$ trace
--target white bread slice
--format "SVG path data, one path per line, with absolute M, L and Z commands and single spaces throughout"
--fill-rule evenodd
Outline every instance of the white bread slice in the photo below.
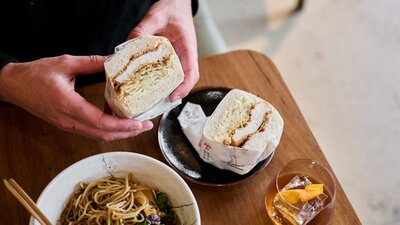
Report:
M 170 42 L 165 37 L 151 36 L 143 36 L 138 38 L 127 41 L 116 48 L 116 52 L 104 63 L 106 75 L 106 84 L 105 97 L 107 101 L 114 113 L 121 117 L 130 118 L 134 118 L 150 110 L 165 99 L 184 79 L 184 74 L 179 59 Z
M 220 103 L 205 125 L 203 132 L 203 136 L 207 139 L 224 145 L 262 152 L 269 155 L 275 148 L 278 144 L 283 130 L 283 119 L 275 108 L 270 104 L 264 100 L 254 95 L 244 91 L 234 89 L 229 92 Z

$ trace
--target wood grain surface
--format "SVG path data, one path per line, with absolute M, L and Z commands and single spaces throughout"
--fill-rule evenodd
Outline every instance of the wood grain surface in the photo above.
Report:
M 238 88 L 257 94 L 274 105 L 281 114 L 285 122 L 284 132 L 280 144 L 272 161 L 262 172 L 243 183 L 229 187 L 206 187 L 188 182 L 198 202 L 200 209 L 202 225 L 255 225 L 272 224 L 265 210 L 264 201 L 266 188 L 280 169 L 291 160 L 299 158 L 310 158 L 320 161 L 324 166 L 330 167 L 325 157 L 281 76 L 271 60 L 259 53 L 250 51 L 236 51 L 225 54 L 209 57 L 200 60 L 200 80 L 195 87 L 221 87 Z M 37 199 L 41 192 L 52 179 L 61 171 L 75 162 L 92 155 L 105 152 L 116 151 L 127 151 L 140 153 L 165 161 L 159 149 L 156 128 L 135 138 L 105 143 L 91 140 L 78 135 L 64 132 L 17 107 L 9 105 L 0 107 L 0 178 L 14 178 L 33 199 Z M 5 188 L 2 184 L 0 190 L 0 217 L 4 224 L 28 224 L 30 215 Z M 337 190 L 336 205 L 330 224 L 336 225 L 347 224 L 361 224 L 342 188 L 338 181 Z M 100 108 L 104 106 L 104 83 L 84 87 L 79 92 L 86 98 Z M 159 119 L 154 120 L 156 127 Z

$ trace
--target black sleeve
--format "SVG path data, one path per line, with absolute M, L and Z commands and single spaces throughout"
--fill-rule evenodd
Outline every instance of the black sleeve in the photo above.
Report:
M 6 65 L 11 62 L 17 62 L 19 61 L 14 58 L 0 51 L 0 70 Z

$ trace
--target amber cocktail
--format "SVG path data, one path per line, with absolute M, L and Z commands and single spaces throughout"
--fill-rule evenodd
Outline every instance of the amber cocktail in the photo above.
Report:
M 265 199 L 266 209 L 269 216 L 275 225 L 297 225 L 314 224 L 323 225 L 328 223 L 333 211 L 335 201 L 336 187 L 334 178 L 329 170 L 316 161 L 308 159 L 298 159 L 288 163 L 276 176 L 274 181 L 268 186 Z

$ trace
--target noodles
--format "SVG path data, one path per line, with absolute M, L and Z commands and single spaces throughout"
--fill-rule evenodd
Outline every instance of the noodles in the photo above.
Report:
M 169 204 L 165 194 L 157 191 L 156 189 L 134 182 L 131 174 L 127 174 L 125 178 L 109 177 L 95 180 L 87 184 L 81 182 L 80 187 L 67 204 L 58 223 L 64 225 L 79 225 L 83 224 L 94 225 L 133 225 L 164 224 L 162 220 L 168 220 L 167 224 L 177 224 L 177 219 Z

